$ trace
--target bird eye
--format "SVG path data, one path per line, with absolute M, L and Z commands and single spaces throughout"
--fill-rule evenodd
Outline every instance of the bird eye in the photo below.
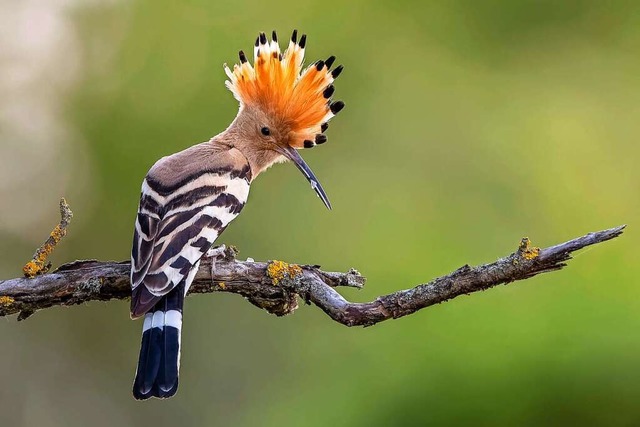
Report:
M 261 133 L 266 136 L 269 136 L 270 134 L 270 129 L 267 127 L 262 127 L 261 129 Z

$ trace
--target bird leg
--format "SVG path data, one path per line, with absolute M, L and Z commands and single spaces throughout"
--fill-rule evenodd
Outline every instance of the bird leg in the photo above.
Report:
M 211 273 L 213 278 L 214 275 L 216 264 L 217 259 L 225 256 L 226 246 L 223 244 L 219 246 L 212 247 L 206 252 L 205 257 L 211 258 Z

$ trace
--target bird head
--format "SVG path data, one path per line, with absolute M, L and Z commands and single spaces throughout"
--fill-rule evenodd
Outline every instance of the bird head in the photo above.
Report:
M 225 71 L 229 79 L 224 83 L 241 105 L 234 124 L 241 134 L 242 153 L 248 154 L 257 168 L 256 174 L 279 161 L 291 160 L 308 180 L 327 208 L 331 209 L 330 203 L 321 185 L 309 167 L 296 150 L 310 148 L 328 141 L 325 132 L 328 126 L 328 121 L 344 107 L 344 102 L 332 100 L 334 89 L 333 83 L 342 70 L 342 65 L 332 69 L 335 57 L 331 56 L 303 68 L 306 34 L 298 39 L 297 30 L 293 33 L 286 50 L 281 53 L 275 30 L 270 41 L 264 33 L 260 33 L 254 44 L 254 64 L 250 64 L 244 51 L 239 52 L 240 64 L 234 64 L 232 71 L 225 63 Z

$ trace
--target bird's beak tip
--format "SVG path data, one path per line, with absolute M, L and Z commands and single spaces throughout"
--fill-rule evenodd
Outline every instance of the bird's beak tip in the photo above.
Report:
M 298 153 L 296 149 L 292 147 L 283 150 L 283 154 L 296 165 L 296 166 L 302 173 L 310 183 L 312 188 L 322 201 L 328 210 L 332 210 L 331 204 L 322 186 L 312 171 L 303 159 Z

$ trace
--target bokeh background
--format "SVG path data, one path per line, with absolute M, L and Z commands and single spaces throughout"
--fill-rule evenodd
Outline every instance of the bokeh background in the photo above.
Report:
M 258 31 L 278 30 L 283 40 L 294 27 L 308 34 L 308 62 L 335 54 L 346 69 L 337 82 L 337 96 L 348 106 L 331 124 L 328 144 L 303 153 L 329 193 L 335 209 L 328 213 L 292 165 L 276 166 L 255 183 L 247 207 L 219 241 L 240 247 L 241 256 L 318 264 L 339 272 L 354 266 L 369 278 L 366 290 L 343 290 L 348 299 L 363 301 L 428 280 L 465 264 L 489 262 L 514 250 L 523 235 L 542 247 L 592 231 L 626 223 L 630 226 L 621 239 L 581 252 L 566 270 L 466 297 L 366 329 L 350 329 L 331 321 L 319 309 L 304 306 L 288 318 L 275 318 L 232 295 L 199 296 L 187 299 L 180 393 L 169 401 L 134 402 L 130 394 L 142 324 L 129 321 L 127 302 L 94 303 L 77 307 L 48 309 L 19 324 L 12 318 L 0 318 L 0 426 L 208 426 L 619 425 L 640 425 L 640 320 L 638 248 L 640 99 L 640 6 L 637 2 L 586 0 L 383 1 L 187 2 L 154 1 L 2 0 L 0 20 L 0 278 L 15 277 L 58 219 L 57 200 L 64 195 L 76 213 L 69 234 L 52 258 L 55 264 L 86 258 L 122 260 L 129 256 L 133 220 L 143 175 L 157 159 L 222 132 L 235 115 L 238 105 L 224 86 L 223 62 L 234 63 L 238 49 L 250 50 Z

